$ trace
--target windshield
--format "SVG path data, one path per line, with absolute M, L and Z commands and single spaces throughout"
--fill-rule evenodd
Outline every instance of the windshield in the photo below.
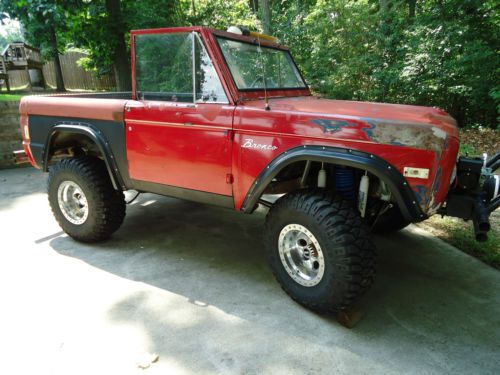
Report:
M 238 89 L 243 90 L 284 89 L 301 89 L 307 87 L 300 74 L 288 51 L 284 50 L 247 43 L 218 37 L 217 39 L 227 64 Z

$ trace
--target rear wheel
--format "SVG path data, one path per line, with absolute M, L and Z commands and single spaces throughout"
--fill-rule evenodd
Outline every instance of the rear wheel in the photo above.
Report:
M 375 248 L 370 237 L 369 229 L 349 202 L 332 196 L 322 191 L 301 191 L 286 195 L 277 201 L 271 208 L 266 220 L 266 243 L 271 268 L 276 278 L 286 293 L 299 303 L 313 310 L 323 312 L 329 311 L 336 312 L 346 309 L 364 292 L 372 285 L 375 267 Z
M 123 221 L 125 214 L 125 204 L 123 192 L 115 190 L 112 185 L 104 162 L 97 158 L 89 157 L 80 157 L 64 159 L 50 169 L 48 184 L 48 194 L 49 202 L 55 217 L 62 229 L 71 237 L 81 242 L 95 242 L 106 239 L 119 228 Z

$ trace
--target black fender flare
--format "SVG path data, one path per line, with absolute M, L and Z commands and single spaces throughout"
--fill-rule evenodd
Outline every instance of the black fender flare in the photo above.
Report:
M 242 205 L 241 210 L 246 213 L 252 213 L 257 206 L 258 201 L 267 186 L 272 180 L 284 167 L 295 162 L 307 160 L 319 162 L 323 162 L 352 167 L 368 171 L 386 183 L 391 192 L 394 196 L 399 206 L 404 217 L 412 222 L 416 222 L 424 220 L 428 217 L 422 210 L 418 203 L 415 194 L 401 173 L 393 166 L 383 159 L 375 155 L 360 151 L 336 147 L 320 146 L 300 146 L 286 151 L 279 155 L 268 164 L 259 175 L 249 190 Z
M 113 186 L 117 190 L 125 190 L 125 185 L 119 171 L 113 154 L 109 144 L 100 130 L 97 129 L 90 124 L 78 123 L 59 123 L 52 127 L 46 140 L 42 155 L 43 165 L 43 171 L 47 173 L 52 141 L 55 136 L 60 133 L 67 133 L 80 134 L 88 137 L 96 144 L 103 156 L 105 164 Z

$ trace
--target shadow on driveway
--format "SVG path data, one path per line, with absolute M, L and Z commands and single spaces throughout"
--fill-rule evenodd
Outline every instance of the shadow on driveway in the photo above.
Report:
M 303 372 L 400 373 L 495 373 L 500 367 L 500 291 L 500 273 L 413 227 L 390 236 L 376 238 L 379 255 L 378 275 L 374 287 L 359 303 L 366 317 L 352 330 L 346 330 L 329 316 L 319 316 L 304 309 L 289 299 L 274 280 L 268 267 L 262 244 L 263 214 L 245 215 L 228 210 L 147 194 L 143 194 L 128 208 L 124 225 L 108 242 L 92 245 L 80 244 L 65 236 L 47 236 L 50 246 L 60 254 L 82 260 L 90 265 L 124 278 L 149 285 L 174 294 L 187 304 L 162 301 L 145 291 L 134 292 L 113 306 L 108 313 L 111 321 L 139 325 L 149 336 L 160 355 L 183 364 L 192 372 L 202 371 L 255 373 L 281 371 Z M 191 319 L 182 320 L 183 314 Z

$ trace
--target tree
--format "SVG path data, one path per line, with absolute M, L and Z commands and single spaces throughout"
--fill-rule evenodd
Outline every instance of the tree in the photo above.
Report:
M 415 18 L 416 12 L 416 1 L 418 0 L 408 0 L 408 14 L 410 19 L 411 19 Z
M 283 0 L 270 3 L 273 14 L 274 33 L 284 44 L 288 44 L 312 89 L 326 97 L 346 99 L 393 102 L 442 107 L 456 118 L 460 126 L 497 126 L 497 105 L 500 110 L 500 56 L 497 52 L 500 38 L 500 25 L 497 0 L 409 0 L 405 1 L 387 0 L 302 0 Z
M 270 4 L 270 0 L 259 0 L 259 5 L 262 16 L 262 20 L 263 28 L 264 33 L 270 35 L 272 34 L 271 13 Z
M 200 0 L 0 0 L 0 10 L 19 18 L 25 27 L 28 40 L 52 56 L 69 44 L 86 50 L 90 53 L 85 65 L 101 74 L 115 70 L 119 90 L 128 90 L 130 86 L 129 46 L 129 30 L 184 25 L 204 25 L 225 30 L 229 25 L 239 25 L 273 34 L 290 47 L 311 88 L 317 93 L 332 98 L 406 103 L 441 107 L 451 113 L 461 126 L 482 125 L 497 127 L 496 107 L 500 108 L 500 56 L 497 52 L 500 38 L 500 21 L 497 0 L 278 0 L 228 0 L 224 1 Z
M 0 0 L 0 11 L 9 14 L 10 17 L 18 19 L 23 26 L 26 38 L 29 43 L 40 48 L 44 56 L 54 59 L 56 81 L 57 91 L 65 91 L 59 55 L 64 49 L 65 45 L 64 41 L 59 39 L 66 26 L 65 19 L 66 11 L 62 5 L 69 6 L 72 1 L 44 0 Z
M 179 22 L 194 25 L 208 26 L 221 29 L 226 29 L 232 25 L 240 25 L 252 29 L 256 29 L 258 25 L 258 21 L 256 16 L 249 4 L 248 0 L 228 0 L 224 1 L 202 0 L 197 0 L 196 14 L 191 13 L 186 16 L 182 14 L 179 17 Z M 183 11 L 182 7 L 180 10 Z
M 161 27 L 177 25 L 179 20 L 178 1 L 172 0 L 145 0 L 138 2 L 131 0 L 98 0 L 92 1 L 80 0 L 77 8 L 68 20 L 69 28 L 68 36 L 74 46 L 87 50 L 90 57 L 84 60 L 84 68 L 96 70 L 101 75 L 114 70 L 118 91 L 131 91 L 131 79 L 129 43 L 129 30 L 134 29 Z
M 20 41 L 24 41 L 24 37 L 19 27 L 16 27 L 8 15 L 4 14 L 4 15 L 0 14 L 0 25 L 3 25 L 4 34 L 0 33 L 0 52 L 10 43 Z
M 125 42 L 125 26 L 122 15 L 120 0 L 106 0 L 106 9 L 109 16 L 109 31 L 114 41 L 111 52 L 113 59 L 115 72 L 115 76 L 117 81 L 117 89 L 120 91 L 131 91 L 131 80 L 129 56 Z

